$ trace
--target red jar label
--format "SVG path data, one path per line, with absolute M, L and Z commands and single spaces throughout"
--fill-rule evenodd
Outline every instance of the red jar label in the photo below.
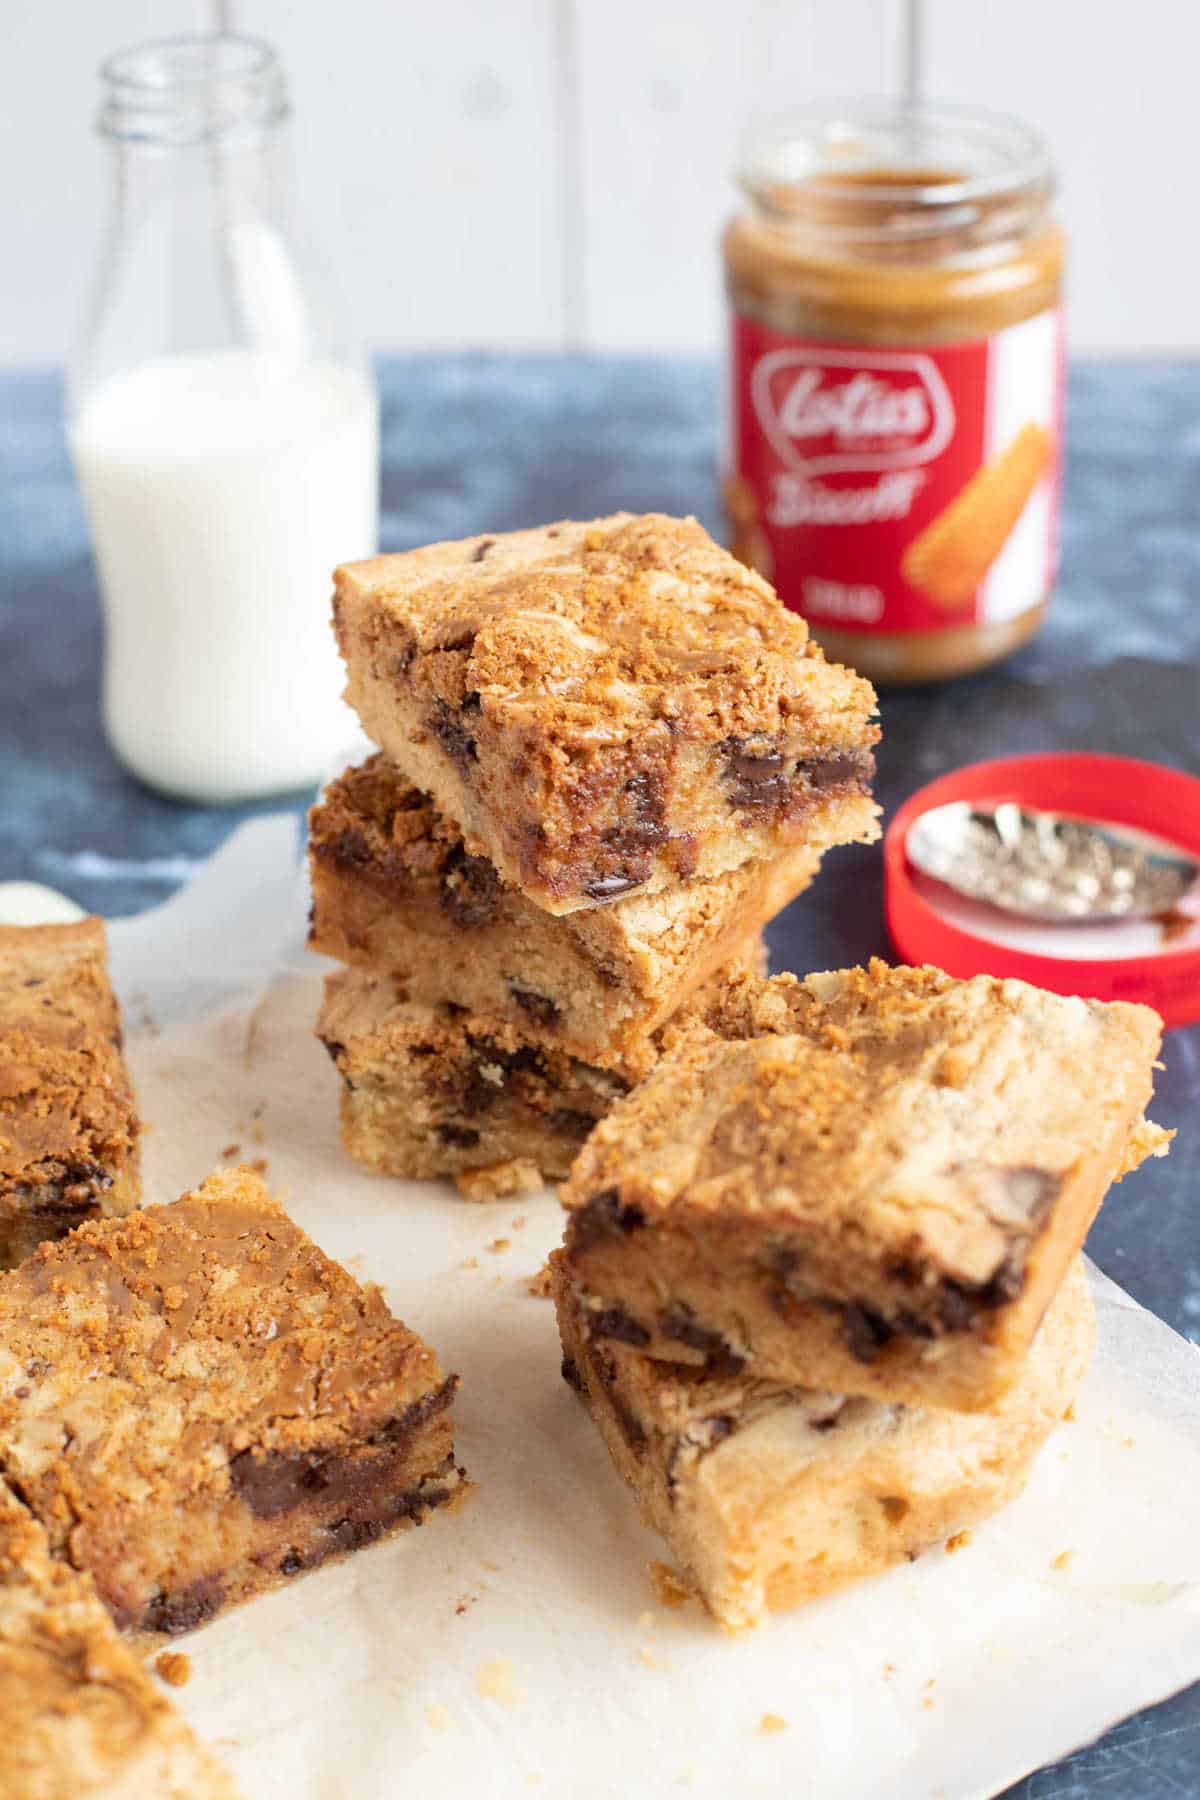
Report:
M 1061 315 L 1051 310 L 981 340 L 914 350 L 822 343 L 781 333 L 734 312 L 726 491 L 738 551 L 772 580 L 786 604 L 814 621 L 861 632 L 926 632 L 1011 618 L 1041 602 L 1053 584 L 1057 566 L 1057 521 L 1060 481 Z

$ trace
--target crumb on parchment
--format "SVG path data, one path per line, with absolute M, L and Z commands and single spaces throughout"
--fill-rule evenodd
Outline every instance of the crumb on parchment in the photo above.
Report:
M 465 1199 L 475 1202 L 486 1202 L 538 1190 L 544 1185 L 538 1166 L 528 1159 L 519 1158 L 475 1169 L 459 1171 L 452 1178 Z
M 770 1712 L 765 1712 L 760 1719 L 758 1730 L 765 1735 L 777 1734 L 787 1729 L 787 1721 L 780 1715 Z
M 191 1677 L 192 1667 L 189 1656 L 181 1652 L 162 1651 L 155 1659 L 155 1669 L 160 1678 L 172 1687 L 181 1688 L 187 1684 Z
M 1074 1558 L 1075 1552 L 1068 1549 L 1059 1553 L 1052 1562 L 1052 1568 L 1057 1571 L 1065 1571 L 1070 1565 Z
M 494 1254 L 500 1254 L 507 1250 L 511 1247 L 511 1239 L 504 1237 L 497 1237 L 489 1242 L 486 1247 L 488 1251 Z
M 968 1528 L 954 1534 L 946 1540 L 945 1547 L 946 1554 L 952 1554 L 968 1546 L 972 1540 L 972 1533 Z

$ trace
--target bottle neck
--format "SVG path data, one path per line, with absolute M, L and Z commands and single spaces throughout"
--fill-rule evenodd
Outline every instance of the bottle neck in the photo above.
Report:
M 167 229 L 176 243 L 186 231 L 222 234 L 245 222 L 283 223 L 287 185 L 286 126 L 290 113 L 282 71 L 272 49 L 256 40 L 227 37 L 188 37 L 149 43 L 113 57 L 101 70 L 105 88 L 97 130 L 111 146 L 115 164 L 118 230 L 145 220 L 156 207 L 169 207 L 176 216 Z
M 287 118 L 290 109 L 283 72 L 273 50 L 261 40 L 225 35 L 179 37 L 154 41 L 117 54 L 100 70 L 105 92 L 97 125 L 101 135 L 124 145 L 135 145 L 163 153 L 197 147 L 223 151 L 260 141 Z
M 124 53 L 105 66 L 100 129 L 115 159 L 115 199 L 84 324 L 70 367 L 68 403 L 75 412 L 89 393 L 114 375 L 164 358 L 201 356 L 227 349 L 245 350 L 289 368 L 315 360 L 361 365 L 361 351 L 346 331 L 342 305 L 293 210 L 285 86 L 273 51 L 251 39 L 187 38 L 152 44 Z
M 237 138 L 170 145 L 118 138 L 110 140 L 118 223 L 123 224 L 144 214 L 151 207 L 163 205 L 194 214 L 208 212 L 216 229 L 244 219 L 281 220 L 285 214 L 289 185 L 289 135 L 283 122 L 256 133 L 241 133 Z

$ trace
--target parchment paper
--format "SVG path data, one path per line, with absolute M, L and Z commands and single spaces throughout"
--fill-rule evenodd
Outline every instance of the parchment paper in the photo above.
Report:
M 343 1156 L 336 1137 L 337 1077 L 311 1031 L 323 965 L 302 950 L 304 900 L 294 821 L 279 817 L 244 826 L 186 891 L 160 910 L 111 926 L 114 975 L 126 1009 L 131 1061 L 147 1120 L 147 1197 L 171 1199 L 223 1160 L 267 1158 L 267 1175 L 295 1216 L 328 1252 L 383 1286 L 390 1303 L 462 1377 L 457 1445 L 479 1489 L 468 1507 L 294 1583 L 183 1641 L 195 1671 L 176 1703 L 227 1758 L 251 1800 L 363 1800 L 400 1794 L 576 1797 L 764 1794 L 862 1800 L 961 1800 L 991 1794 L 1200 1675 L 1200 1354 L 1098 1274 L 1099 1346 L 1075 1418 L 1044 1449 L 1027 1495 L 952 1556 L 941 1551 L 735 1640 L 720 1634 L 693 1605 L 669 1612 L 658 1603 L 646 1566 L 666 1549 L 645 1529 L 581 1406 L 561 1381 L 552 1305 L 526 1289 L 562 1229 L 552 1195 L 473 1206 L 445 1187 L 370 1178 Z

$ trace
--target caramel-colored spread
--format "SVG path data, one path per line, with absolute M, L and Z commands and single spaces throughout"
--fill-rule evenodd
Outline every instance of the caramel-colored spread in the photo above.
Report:
M 985 339 L 1058 306 L 1064 255 L 1063 235 L 1049 214 L 1050 178 L 1043 168 L 984 172 L 898 159 L 899 167 L 860 161 L 838 168 L 835 140 L 824 139 L 816 167 L 795 180 L 774 176 L 768 163 L 742 171 L 751 204 L 730 222 L 722 239 L 729 299 L 736 316 L 787 337 L 827 346 L 863 346 L 870 352 L 935 350 Z M 941 629 L 907 629 L 905 619 L 849 632 L 803 607 L 827 655 L 882 683 L 940 679 L 977 669 L 1011 652 L 1033 634 L 1043 616 L 1046 593 L 1032 592 L 1026 606 L 999 619 L 947 618 Z M 763 531 L 764 494 L 736 474 L 725 483 L 734 554 L 776 581 L 785 600 L 797 605 Z
M 871 170 L 820 179 L 793 189 L 772 189 L 772 206 L 734 217 L 723 241 L 730 298 L 737 310 L 783 331 L 814 338 L 884 347 L 940 344 L 986 336 L 1056 305 L 1060 292 L 1065 242 L 1059 225 L 1047 219 L 1034 230 L 996 238 L 1021 223 L 1007 198 L 975 203 L 963 219 L 949 202 L 930 204 L 926 195 L 955 187 L 960 179 L 950 172 Z M 928 209 L 936 215 L 920 236 L 905 229 L 906 222 Z

